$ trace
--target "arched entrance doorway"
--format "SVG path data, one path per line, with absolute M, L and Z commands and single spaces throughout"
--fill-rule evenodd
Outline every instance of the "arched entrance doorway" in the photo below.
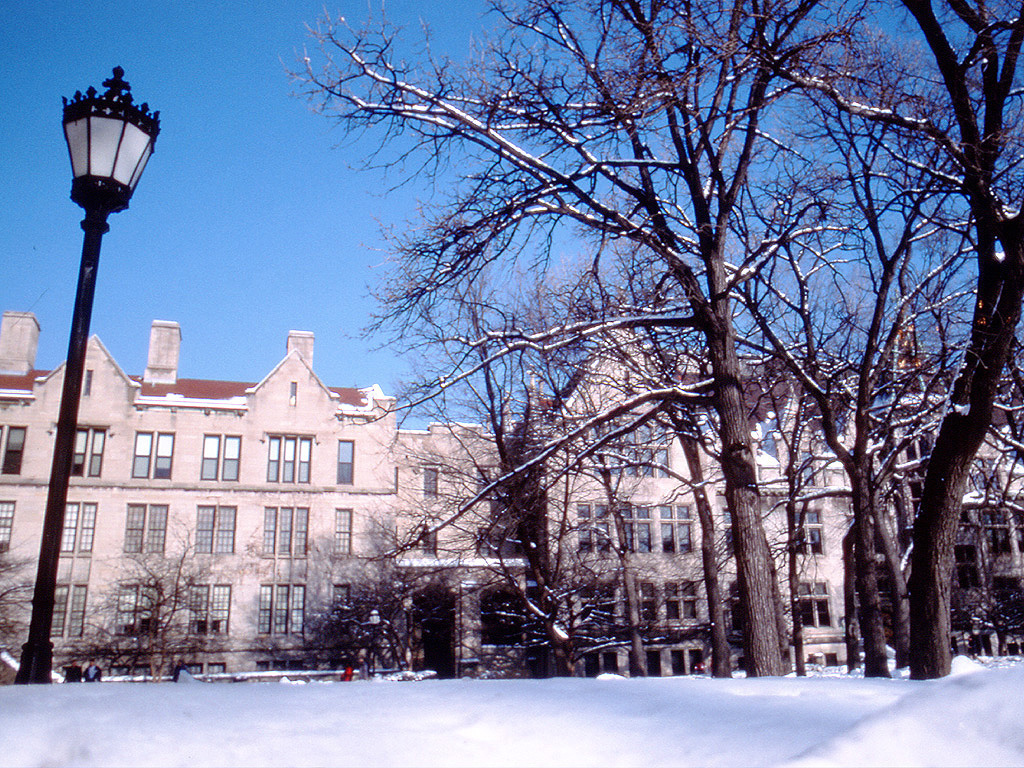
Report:
M 440 586 L 423 591 L 413 598 L 413 617 L 419 646 L 416 666 L 417 670 L 430 669 L 434 670 L 440 678 L 452 678 L 456 676 L 455 652 L 455 636 L 456 606 L 454 594 Z

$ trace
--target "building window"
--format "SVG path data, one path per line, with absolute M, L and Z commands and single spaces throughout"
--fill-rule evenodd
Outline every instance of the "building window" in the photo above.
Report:
M 641 582 L 639 585 L 639 590 L 640 608 L 639 612 L 641 622 L 652 623 L 657 620 L 657 603 L 655 585 L 649 582 Z
M 615 466 L 613 470 L 614 474 L 638 477 L 670 477 L 669 451 L 666 447 L 653 447 L 663 442 L 663 436 L 658 434 L 657 430 L 648 424 L 636 430 L 628 439 L 613 442 L 608 457 Z
M 164 433 L 138 432 L 136 436 L 132 472 L 132 477 L 137 478 L 170 479 L 173 459 L 174 433 Z
M 5 439 L 3 443 L 3 456 L 0 462 L 0 474 L 17 475 L 21 473 L 26 432 L 26 427 L 7 427 Z M 3 429 L 0 427 L 0 436 L 3 436 Z
M 51 625 L 51 636 L 60 637 L 64 635 L 65 626 L 68 601 L 70 587 L 67 585 L 56 585 L 54 595 L 54 608 L 53 617 Z
M 91 396 L 92 385 L 94 373 L 93 369 L 86 369 L 82 390 L 82 397 L 87 397 Z
M 298 385 L 297 381 L 291 381 L 289 388 L 289 406 L 294 407 L 297 405 L 297 393 Z
M 436 497 L 438 494 L 439 469 L 435 467 L 426 467 L 423 471 L 423 477 L 424 481 L 423 488 L 424 497 Z
M 977 559 L 977 548 L 973 545 L 955 545 L 954 550 L 955 561 L 958 584 L 961 589 L 968 589 L 980 587 L 980 580 Z
M 338 447 L 337 478 L 337 484 L 351 485 L 354 481 L 354 442 L 350 440 L 338 440 Z
M 681 597 L 678 583 L 670 582 L 665 583 L 665 596 L 666 618 L 669 621 L 678 621 L 681 617 Z
M 416 538 L 416 543 L 421 551 L 426 555 L 436 557 L 438 553 L 438 531 L 425 523 L 420 528 Z
M 84 633 L 84 621 L 87 597 L 87 585 L 64 585 L 55 586 L 53 620 L 51 626 L 51 636 L 58 637 L 81 637 Z
M 71 473 L 74 476 L 101 477 L 102 463 L 106 433 L 104 429 L 84 428 L 79 428 L 76 433 Z
M 264 517 L 263 554 L 283 556 L 305 557 L 307 553 L 308 521 L 308 508 L 276 507 L 266 507 Z
M 698 595 L 696 582 L 685 582 L 681 585 L 682 607 L 682 617 L 685 619 L 697 619 L 697 609 Z
M 831 617 L 829 607 L 827 585 L 823 582 L 808 583 L 804 582 L 799 584 L 798 599 L 802 626 L 823 627 L 831 626 Z
M 1001 510 L 992 509 L 982 511 L 981 520 L 990 555 L 1010 554 L 1011 550 L 1010 541 L 1010 531 L 1005 513 Z
M 229 630 L 230 607 L 231 601 L 231 585 L 193 585 L 190 591 L 190 633 L 197 635 L 227 634 Z
M 204 435 L 203 452 L 201 466 L 201 480 L 210 480 L 237 481 L 239 477 L 240 451 L 241 436 Z
M 151 629 L 151 604 L 147 596 L 138 584 L 121 585 L 118 594 L 115 621 L 115 634 L 129 636 L 148 633 Z
M 334 584 L 332 591 L 332 605 L 345 605 L 350 601 L 351 595 L 351 586 L 347 584 Z
M 168 505 L 159 505 L 129 504 L 127 508 L 124 549 L 125 553 L 140 553 L 163 554 L 165 547 Z
M 273 585 L 261 585 L 258 618 L 258 632 L 262 634 L 299 634 L 303 632 L 304 621 L 305 585 L 289 585 L 275 584 Z
M 76 551 L 82 553 L 88 553 L 92 552 L 96 523 L 97 503 L 67 503 L 61 540 L 61 553 L 72 553 Z
M 283 436 L 270 436 L 268 440 L 268 471 L 267 478 L 268 482 L 296 483 L 310 483 L 310 470 L 312 441 L 311 437 Z
M 334 550 L 335 554 L 344 555 L 348 555 L 352 553 L 353 509 L 336 509 L 335 519 L 336 518 L 334 542 Z
M 809 554 L 823 554 L 823 529 L 820 510 L 806 510 L 804 514 L 803 526 L 798 536 L 798 552 Z
M 644 553 L 652 551 L 652 526 L 650 522 L 651 514 L 650 508 L 641 506 L 635 507 L 627 504 L 622 507 L 620 512 L 624 522 L 623 528 L 625 535 L 625 541 L 621 543 L 628 551 Z
M 697 619 L 697 586 L 695 582 L 666 582 L 665 589 L 666 617 L 669 621 Z
M 13 522 L 15 502 L 2 501 L 0 504 L 0 553 L 9 551 L 12 537 Z
M 234 552 L 234 546 L 236 507 L 199 506 L 197 515 L 196 548 L 197 553 L 205 553 L 230 554 Z
M 579 553 L 589 553 L 593 551 L 594 547 L 594 531 L 591 520 L 591 508 L 589 504 L 577 504 L 578 537 L 579 541 L 578 548 Z
M 661 547 L 663 553 L 676 554 L 682 554 L 689 553 L 692 549 L 690 514 L 690 507 L 686 505 L 672 506 L 667 505 L 658 507 L 661 524 Z

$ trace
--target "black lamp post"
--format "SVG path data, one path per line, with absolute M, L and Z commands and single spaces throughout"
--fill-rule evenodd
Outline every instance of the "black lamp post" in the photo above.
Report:
M 84 95 L 78 91 L 70 102 L 64 98 L 63 125 L 73 171 L 71 199 L 86 210 L 81 226 L 85 233 L 72 323 L 34 593 L 28 641 L 24 644 L 16 684 L 51 682 L 53 645 L 50 639 L 60 547 L 77 424 L 81 388 L 102 235 L 108 231 L 107 216 L 128 208 L 129 200 L 151 154 L 159 129 L 159 112 L 150 113 L 148 104 L 135 105 L 122 68 L 114 67 L 112 77 L 102 83 L 108 90 L 101 95 L 91 86 Z

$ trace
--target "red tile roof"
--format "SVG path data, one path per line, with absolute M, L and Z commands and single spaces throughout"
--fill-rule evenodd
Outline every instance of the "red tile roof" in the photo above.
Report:
M 198 379 L 179 379 L 173 384 L 158 384 L 142 382 L 142 377 L 132 376 L 132 380 L 141 385 L 141 395 L 147 397 L 161 397 L 171 394 L 175 394 L 188 398 L 221 400 L 236 397 L 244 397 L 247 390 L 256 385 L 252 383 Z
M 187 398 L 217 400 L 224 400 L 236 397 L 243 397 L 256 383 L 199 379 L 178 379 L 175 384 L 156 384 L 143 382 L 140 376 L 131 376 L 132 380 L 141 385 L 141 395 L 147 397 L 163 397 L 172 393 Z M 0 374 L 0 389 L 32 391 L 36 378 L 46 376 L 51 371 L 41 370 L 33 370 L 26 374 Z M 366 407 L 368 398 L 358 389 L 350 388 L 329 387 L 330 391 L 338 395 L 343 404 L 358 407 Z
M 23 390 L 32 391 L 35 378 L 47 375 L 50 371 L 42 370 L 32 370 L 25 374 L 0 374 L 0 389 Z

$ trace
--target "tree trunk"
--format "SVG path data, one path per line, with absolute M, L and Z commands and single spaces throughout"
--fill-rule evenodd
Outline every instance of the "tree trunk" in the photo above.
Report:
M 720 383 L 716 399 L 719 412 L 722 449 L 722 466 L 732 528 L 732 536 L 740 594 L 744 602 L 745 620 L 743 626 L 744 649 L 747 672 L 752 676 L 769 676 L 783 674 L 777 618 L 777 585 L 773 584 L 775 568 L 760 517 L 761 507 L 746 412 L 739 384 L 739 365 L 734 350 L 724 356 L 722 372 L 716 372 L 716 378 Z
M 647 673 L 643 642 L 640 631 L 640 601 L 638 593 L 638 585 L 635 577 L 628 565 L 628 554 L 624 552 L 623 561 L 623 580 L 625 588 L 626 604 L 626 612 L 629 640 L 630 639 L 628 657 L 630 677 L 646 677 Z
M 714 515 L 703 484 L 705 480 L 697 442 L 683 431 L 677 422 L 677 431 L 688 466 L 690 477 L 694 485 L 693 493 L 701 531 L 701 549 L 703 570 L 709 617 L 712 653 L 712 676 L 718 678 L 728 678 L 732 676 L 731 650 L 728 642 L 725 624 L 725 608 L 719 578 L 719 565 L 715 550 L 715 534 Z
M 749 415 L 742 386 L 743 374 L 737 353 L 724 261 L 718 252 L 705 257 L 711 298 L 702 319 L 714 383 L 714 405 L 719 417 L 719 437 L 721 445 L 721 462 L 730 517 L 739 591 L 744 604 L 745 620 L 743 626 L 745 665 L 750 676 L 770 676 L 784 674 L 779 627 L 780 602 L 775 567 L 761 520 L 761 502 L 750 430 Z
M 877 571 L 875 521 L 870 502 L 871 495 L 868 486 L 868 477 L 862 466 L 857 466 L 851 474 L 854 515 L 855 544 L 854 549 L 859 622 L 863 640 L 865 677 L 890 677 L 886 651 L 886 640 L 878 587 Z
M 895 538 L 887 525 L 875 516 L 879 537 L 882 546 L 891 587 L 893 645 L 895 650 L 897 668 L 904 668 L 909 665 L 910 637 L 909 598 L 906 579 L 903 573 L 900 552 Z
M 846 648 L 848 673 L 852 673 L 861 666 L 859 627 L 857 619 L 856 598 L 856 570 L 854 560 L 855 538 L 855 529 L 851 528 L 843 537 L 844 593 L 844 636 Z
M 792 630 L 792 645 L 796 672 L 797 676 L 806 676 L 806 661 L 804 655 L 804 631 L 799 599 L 799 566 L 797 546 L 798 525 L 796 505 L 792 492 L 786 502 L 788 587 L 790 598 L 790 607 Z
M 986 231 L 983 220 L 976 223 L 979 237 L 988 243 L 988 248 L 979 247 L 979 276 L 971 339 L 962 367 L 950 397 L 949 408 L 941 424 L 928 463 L 920 507 L 915 524 L 910 583 L 911 678 L 928 679 L 948 675 L 951 667 L 951 629 L 950 604 L 954 541 L 972 463 L 991 424 L 994 398 L 1012 345 L 1024 294 L 1024 248 L 1017 228 L 1003 227 L 1000 240 L 1005 250 L 1001 260 L 986 252 L 992 248 L 994 226 Z

